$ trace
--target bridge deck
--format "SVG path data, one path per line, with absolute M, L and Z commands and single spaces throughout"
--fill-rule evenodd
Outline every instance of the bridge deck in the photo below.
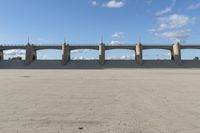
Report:
M 181 45 L 181 49 L 200 49 L 200 45 Z
M 172 45 L 145 45 L 141 47 L 143 48 L 141 49 L 145 49 L 143 50 L 148 49 L 163 49 L 172 50 Z
M 48 44 L 44 44 L 42 45 L 33 45 L 33 46 L 36 50 L 49 49 L 57 49 L 61 50 L 62 49 L 62 45 L 60 44 L 56 44 L 52 45 Z M 126 44 L 122 45 L 114 45 L 116 46 L 109 45 L 105 45 L 105 50 L 116 49 L 126 49 L 135 50 L 135 46 L 137 45 L 131 45 Z M 158 44 L 160 45 L 142 45 L 142 48 L 143 50 L 148 49 L 163 49 L 172 50 L 172 45 L 164 45 Z M 99 46 L 97 45 L 84 45 L 78 44 L 80 45 L 70 45 L 70 50 L 83 49 L 90 49 L 99 50 Z M 4 50 L 17 49 L 26 49 L 26 45 L 22 45 L 18 44 L 20 45 L 0 45 L 0 50 Z M 200 45 L 188 44 L 186 45 L 180 45 L 180 48 L 183 49 L 200 49 Z

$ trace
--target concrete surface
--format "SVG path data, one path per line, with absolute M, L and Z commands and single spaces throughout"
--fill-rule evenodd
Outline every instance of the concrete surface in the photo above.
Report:
M 200 133 L 200 69 L 110 69 L 104 70 L 0 70 L 0 133 Z

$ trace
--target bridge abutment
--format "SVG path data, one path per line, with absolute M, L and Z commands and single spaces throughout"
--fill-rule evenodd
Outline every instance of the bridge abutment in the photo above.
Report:
M 105 46 L 102 42 L 99 46 L 99 62 L 102 66 L 105 62 Z
M 4 60 L 4 57 L 3 50 L 0 50 L 0 60 Z
M 62 65 L 63 65 L 67 64 L 70 60 L 70 48 L 68 43 L 67 45 L 65 44 L 63 45 L 62 46 L 62 63 L 61 61 Z
M 143 61 L 143 51 L 141 43 L 140 43 L 136 45 L 135 58 L 136 63 L 140 65 L 142 65 Z
M 33 45 L 28 44 L 26 47 L 26 64 L 30 64 L 32 61 L 37 60 L 37 52 Z
M 173 45 L 172 52 L 172 57 L 173 55 L 172 59 L 176 62 L 174 63 L 181 64 L 181 50 L 180 43 L 177 43 Z

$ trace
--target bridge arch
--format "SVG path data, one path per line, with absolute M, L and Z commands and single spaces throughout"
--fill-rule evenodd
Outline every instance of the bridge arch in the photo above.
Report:
M 1 61 L 2 59 L 5 60 L 15 60 L 13 59 L 18 60 L 25 60 L 26 50 L 25 49 L 21 49 L 17 48 L 18 49 L 7 49 L 3 50 L 2 56 L 1 59 L 2 57 Z
M 200 58 L 200 49 L 198 48 L 193 49 L 195 48 L 184 48 L 182 49 L 181 50 L 181 59 L 184 60 L 199 60 Z
M 135 50 L 135 46 L 105 46 L 105 50 Z
M 34 49 L 38 51 L 41 50 L 61 50 L 61 45 L 60 47 L 58 46 L 52 47 L 54 46 L 47 46 L 49 47 L 42 46 L 38 46 Z
M 70 50 L 70 56 L 71 60 L 98 60 L 99 58 L 99 50 L 95 49 L 87 49 L 81 48 L 83 49 L 76 49 Z
M 50 49 L 40 49 L 36 50 L 36 54 L 37 60 L 61 60 L 62 58 L 62 53 L 60 49 L 52 49 L 48 48 Z
M 135 60 L 135 50 L 133 49 L 107 49 L 105 52 L 105 59 L 108 60 Z
M 167 49 L 153 48 L 149 49 L 143 49 L 143 60 L 171 60 L 172 58 L 172 54 L 171 50 Z

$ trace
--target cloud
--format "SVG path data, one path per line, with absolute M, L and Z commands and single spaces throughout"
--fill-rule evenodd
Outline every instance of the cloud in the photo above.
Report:
M 122 32 L 116 32 L 111 36 L 114 38 L 123 38 L 124 37 L 124 33 Z
M 171 5 L 162 10 L 161 10 L 157 12 L 156 11 L 156 16 L 161 16 L 168 13 L 172 12 L 172 9 L 175 5 L 176 4 L 176 0 L 172 0 L 172 1 Z
M 115 46 L 124 44 L 125 43 L 118 41 L 114 41 L 114 40 L 110 42 L 111 47 L 112 46 Z
M 89 57 L 79 56 L 75 56 L 77 57 L 72 57 L 72 60 L 99 60 L 93 57 Z
M 162 38 L 168 39 L 174 42 L 185 42 L 187 38 L 191 35 L 191 30 L 187 29 L 189 30 L 181 30 L 171 31 L 160 33 L 155 33 L 156 36 Z
M 49 59 L 47 55 L 40 51 L 37 51 L 37 59 L 42 60 L 44 60 Z
M 44 60 L 45 60 L 49 59 L 47 55 L 39 54 L 37 55 L 37 59 Z
M 82 53 L 92 51 L 89 49 L 79 49 L 75 50 L 72 50 L 71 53 Z
M 200 8 L 200 2 L 198 3 L 196 3 L 191 5 L 186 9 L 189 10 L 194 10 Z
M 191 31 L 188 27 L 196 22 L 196 17 L 191 17 L 186 15 L 176 14 L 171 14 L 171 15 L 163 17 L 157 17 L 157 24 L 158 24 L 156 28 L 149 29 L 149 31 L 153 33 L 156 37 L 163 38 L 170 40 L 174 42 L 185 42 L 187 38 L 191 35 Z
M 90 2 L 93 4 L 91 5 L 97 6 L 98 5 L 97 1 L 92 0 L 94 1 Z
M 102 6 L 104 7 L 111 8 L 121 8 L 125 5 L 125 1 L 123 0 L 109 0 L 108 2 L 103 4 Z
M 165 17 L 159 17 L 158 19 L 159 25 L 159 29 L 157 30 L 161 30 L 172 29 L 181 28 L 189 24 L 194 24 L 196 20 L 196 17 L 190 17 L 185 15 L 173 14 L 172 15 Z
M 7 59 L 15 57 L 22 57 L 22 59 L 26 59 L 25 58 L 26 51 L 24 50 L 6 50 L 5 49 L 4 54 L 5 59 Z
M 15 49 L 17 50 L 5 50 L 4 53 L 5 59 L 7 59 L 15 57 L 22 57 L 22 59 L 25 59 L 26 51 L 25 50 L 21 50 Z M 39 51 L 37 53 L 37 58 L 40 59 L 45 60 L 43 59 L 48 59 L 48 57 L 49 56 L 45 55 Z
M 162 10 L 157 12 L 156 15 L 156 16 L 160 16 L 170 12 L 172 11 L 172 7 L 168 7 Z
M 124 37 L 124 33 L 122 32 L 116 32 L 112 34 L 112 38 L 114 39 L 110 42 L 110 45 L 114 46 L 124 44 L 122 41 L 122 40 Z
M 4 53 L 4 55 L 9 56 L 19 56 L 27 54 L 26 53 L 26 51 L 24 50 L 6 50 Z
M 80 50 L 71 50 L 71 53 L 79 53 L 83 51 Z
M 127 60 L 132 59 L 133 61 L 133 58 L 129 56 L 121 56 L 120 59 L 125 60 Z
M 129 56 L 125 55 L 120 56 L 122 57 L 112 56 L 107 57 L 108 60 L 134 60 L 134 57 Z
M 118 60 L 116 59 L 124 60 L 128 60 L 132 59 L 133 61 L 133 57 L 126 55 L 124 55 L 120 57 L 112 56 L 107 57 L 108 60 Z M 72 60 L 98 60 L 98 58 L 91 57 L 77 56 L 76 57 L 72 57 Z

